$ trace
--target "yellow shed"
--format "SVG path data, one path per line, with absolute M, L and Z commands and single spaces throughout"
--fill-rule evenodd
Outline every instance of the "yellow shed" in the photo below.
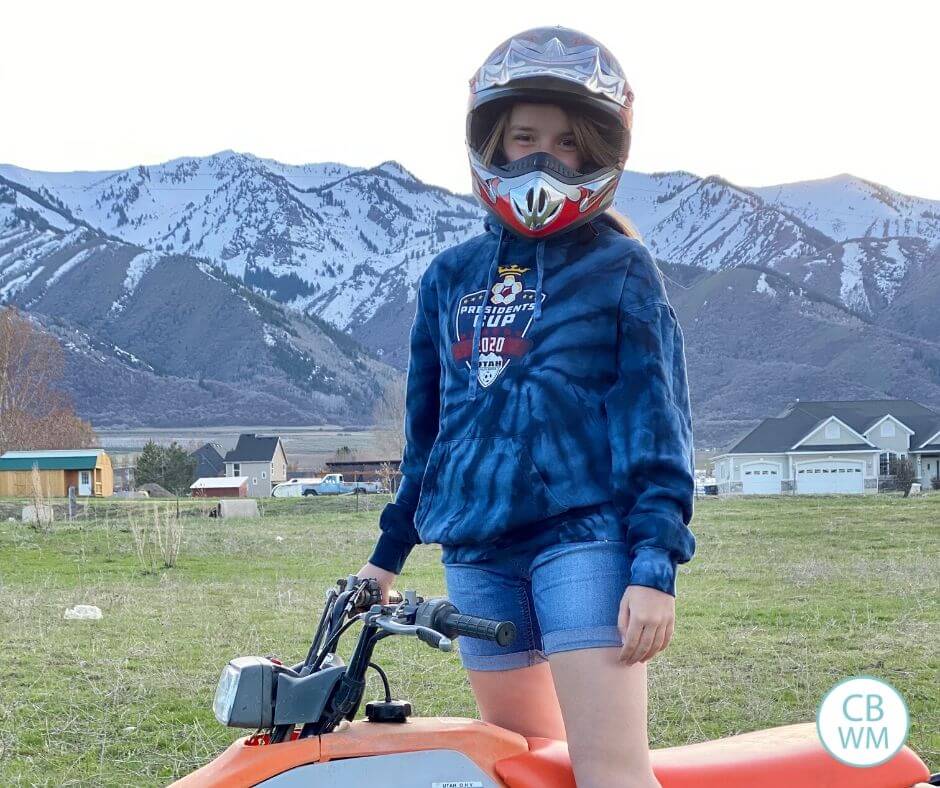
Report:
M 31 478 L 33 466 L 38 467 L 43 494 L 55 497 L 66 497 L 70 486 L 74 486 L 78 496 L 106 497 L 113 495 L 114 475 L 110 457 L 101 449 L 9 451 L 0 456 L 0 496 L 30 497 L 33 493 Z

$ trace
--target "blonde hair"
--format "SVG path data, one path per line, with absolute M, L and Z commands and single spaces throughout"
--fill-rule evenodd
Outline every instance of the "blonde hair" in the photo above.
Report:
M 572 132 L 578 149 L 586 161 L 594 164 L 596 168 L 613 166 L 618 162 L 619 146 L 611 141 L 608 129 L 592 117 L 572 106 L 559 105 L 567 114 L 572 126 Z M 491 165 L 497 154 L 503 154 L 502 141 L 510 120 L 513 104 L 508 104 L 498 115 L 492 128 L 480 147 L 480 156 L 484 165 Z M 640 234 L 629 218 L 609 206 L 605 212 L 616 228 L 627 237 L 640 239 Z

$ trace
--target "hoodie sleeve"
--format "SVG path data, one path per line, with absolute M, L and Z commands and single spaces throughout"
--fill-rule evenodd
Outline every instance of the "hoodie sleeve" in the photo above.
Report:
M 695 537 L 688 526 L 692 518 L 694 490 L 694 453 L 683 335 L 675 313 L 667 299 L 661 275 L 646 247 L 638 243 L 624 282 L 619 308 L 617 379 L 605 399 L 612 459 L 612 482 L 615 503 L 627 517 L 627 545 L 632 564 L 630 585 L 648 586 L 676 596 L 676 564 L 690 561 L 695 551 Z
M 415 317 L 411 328 L 409 365 L 406 380 L 405 414 L 404 423 L 405 447 L 399 468 L 402 478 L 395 500 L 384 507 L 379 523 L 381 533 L 368 562 L 399 575 L 412 548 L 421 541 L 414 524 L 422 480 L 432 446 L 438 434 L 440 402 L 440 363 L 437 347 L 437 307 L 435 293 L 428 283 L 427 270 L 419 282 Z

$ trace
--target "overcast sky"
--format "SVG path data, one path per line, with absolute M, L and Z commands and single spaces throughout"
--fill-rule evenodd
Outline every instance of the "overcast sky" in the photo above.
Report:
M 48 2 L 8 3 L 0 16 L 0 162 L 46 170 L 114 169 L 231 149 L 291 163 L 334 161 L 365 167 L 393 158 L 424 180 L 468 193 L 469 179 L 463 135 L 468 79 L 491 49 L 513 32 L 548 23 L 578 28 L 602 40 L 620 60 L 636 95 L 634 141 L 628 168 L 645 172 L 682 169 L 701 175 L 719 174 L 740 185 L 754 186 L 851 173 L 912 194 L 940 199 L 940 67 L 936 58 L 940 3 L 931 0 L 744 2 L 504 2 L 245 2 Z

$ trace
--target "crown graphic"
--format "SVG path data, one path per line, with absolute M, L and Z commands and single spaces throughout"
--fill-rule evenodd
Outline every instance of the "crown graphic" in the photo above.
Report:
M 531 269 L 528 268 L 523 268 L 515 264 L 507 266 L 498 266 L 498 274 L 501 275 L 518 274 L 520 275 Z

